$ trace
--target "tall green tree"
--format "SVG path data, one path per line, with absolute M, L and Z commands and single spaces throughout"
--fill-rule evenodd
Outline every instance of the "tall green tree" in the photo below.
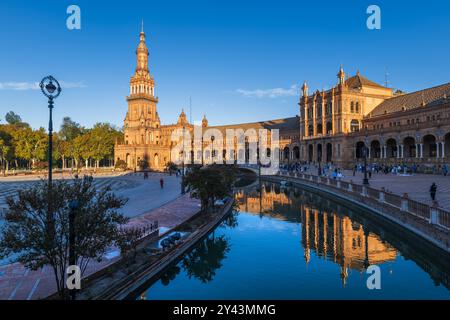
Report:
M 85 129 L 79 124 L 71 119 L 70 117 L 64 117 L 60 129 L 58 133 L 61 140 L 66 141 L 71 141 L 77 137 L 78 136 L 82 134 Z
M 16 156 L 25 160 L 29 162 L 29 167 L 32 168 L 37 161 L 42 161 L 46 159 L 48 147 L 48 136 L 43 127 L 38 130 L 33 130 L 29 127 L 25 127 L 18 130 L 14 131 L 13 136 L 14 137 L 15 151 Z
M 224 165 L 218 165 L 214 164 L 207 167 L 194 167 L 188 173 L 185 178 L 185 185 L 190 188 L 192 195 L 201 201 L 202 210 L 206 211 L 210 207 L 214 207 L 214 203 L 216 199 L 221 199 L 232 194 L 232 189 L 236 180 L 237 170 L 234 166 Z
M 91 156 L 95 161 L 97 169 L 101 160 L 107 158 L 112 158 L 114 154 L 114 149 L 115 141 L 121 138 L 122 134 L 117 128 L 108 123 L 96 123 L 89 133 L 89 143 L 91 151 Z

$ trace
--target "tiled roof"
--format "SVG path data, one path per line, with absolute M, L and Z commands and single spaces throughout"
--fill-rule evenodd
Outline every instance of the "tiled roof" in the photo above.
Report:
M 349 78 L 346 81 L 347 86 L 351 88 L 360 88 L 363 86 L 368 86 L 382 88 L 386 89 L 387 88 L 370 80 L 360 75 L 359 72 L 354 76 Z
M 250 123 L 234 124 L 230 125 L 216 126 L 208 126 L 208 128 L 215 128 L 223 131 L 227 129 L 242 129 L 246 130 L 251 128 L 256 129 L 267 129 L 269 130 L 278 129 L 281 131 L 295 130 L 299 129 L 300 121 L 299 116 L 294 117 L 272 120 Z
M 449 97 L 450 95 L 450 83 L 422 90 L 407 94 L 402 95 L 388 99 L 383 102 L 374 109 L 370 114 L 370 116 L 378 116 L 406 110 L 435 105 L 444 100 L 444 96 Z

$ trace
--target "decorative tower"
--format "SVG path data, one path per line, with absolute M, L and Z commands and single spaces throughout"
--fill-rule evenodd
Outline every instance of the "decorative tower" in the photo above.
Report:
M 155 96 L 154 89 L 155 85 L 154 80 L 150 73 L 148 65 L 149 50 L 146 44 L 146 38 L 142 23 L 142 28 L 140 33 L 139 42 L 136 52 L 136 67 L 135 72 L 130 81 L 130 94 L 127 98 L 128 106 L 128 111 L 124 123 L 126 140 L 131 144 L 153 143 L 157 143 L 156 137 L 160 135 L 156 132 L 150 133 L 153 129 L 159 130 L 160 122 L 157 112 L 157 106 L 158 100 Z
M 205 114 L 202 120 L 202 127 L 204 128 L 208 127 L 208 121 L 206 117 L 206 116 Z
M 307 97 L 308 95 L 308 86 L 306 81 L 304 81 L 302 88 L 302 93 L 303 97 Z
M 340 69 L 337 76 L 338 76 L 340 86 L 341 85 L 343 85 L 345 81 L 345 73 L 343 69 L 342 65 L 340 65 Z
M 180 114 L 178 119 L 177 124 L 181 126 L 186 126 L 184 125 L 188 124 L 187 118 L 185 112 L 184 114 L 184 110 L 183 108 Z

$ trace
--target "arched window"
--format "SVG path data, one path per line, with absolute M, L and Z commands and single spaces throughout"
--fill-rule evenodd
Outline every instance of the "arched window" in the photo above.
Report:
M 332 134 L 332 122 L 327 122 L 326 125 L 326 134 Z
M 350 107 L 350 112 L 353 113 L 354 113 L 354 103 L 352 100 Z
M 359 131 L 359 121 L 355 119 L 353 119 L 350 124 L 350 130 L 351 132 L 355 132 Z

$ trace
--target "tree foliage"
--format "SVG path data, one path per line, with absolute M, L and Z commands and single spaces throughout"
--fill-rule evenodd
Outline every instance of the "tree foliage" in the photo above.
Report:
M 210 203 L 213 207 L 215 199 L 222 199 L 227 196 L 231 195 L 233 186 L 236 180 L 237 171 L 234 166 L 213 164 L 207 167 L 201 167 L 195 166 L 188 172 L 185 178 L 185 185 L 191 190 L 191 194 L 196 198 L 200 199 L 203 210 L 207 209 Z
M 185 255 L 182 261 L 182 264 L 189 278 L 195 277 L 203 283 L 207 283 L 213 280 L 217 270 L 222 267 L 222 263 L 230 249 L 230 245 L 227 239 L 223 236 L 217 237 L 211 236 L 200 242 L 194 250 Z
M 22 120 L 20 116 L 16 114 L 12 111 L 10 111 L 5 115 L 5 119 L 7 123 L 15 125 L 13 124 L 16 124 L 22 122 Z
M 34 271 L 49 264 L 53 269 L 59 294 L 63 297 L 69 256 L 69 214 L 71 201 L 76 200 L 78 205 L 75 211 L 74 227 L 76 238 L 74 247 L 75 251 L 76 263 L 80 268 L 83 274 L 90 261 L 95 260 L 99 261 L 111 246 L 122 241 L 123 233 L 120 228 L 129 220 L 117 211 L 125 204 L 126 200 L 115 196 L 108 186 L 98 191 L 94 186 L 90 177 L 71 181 L 58 180 L 54 182 L 49 191 L 49 184 L 45 181 L 40 181 L 28 189 L 20 190 L 17 198 L 10 197 L 7 199 L 8 209 L 5 216 L 5 224 L 1 227 L 0 240 L 0 258 L 14 255 L 14 260 Z M 49 206 L 52 210 L 49 216 Z
M 68 159 L 72 159 L 77 169 L 82 160 L 86 165 L 90 162 L 94 163 L 96 168 L 98 168 L 102 160 L 113 160 L 114 146 L 117 139 L 121 139 L 122 133 L 119 129 L 112 125 L 107 123 L 98 123 L 94 125 L 92 129 L 86 129 L 74 121 L 69 117 L 65 117 L 59 131 L 53 134 L 53 157 L 54 167 L 60 166 L 64 169 Z M 21 120 L 20 116 L 11 111 L 5 118 L 9 119 L 8 124 L 0 125 L 0 166 L 5 173 L 9 168 L 13 166 L 17 169 L 21 167 L 32 169 L 36 163 L 48 161 L 48 139 L 46 129 L 40 128 L 36 130 L 32 129 L 29 125 Z
M 170 161 L 166 165 L 166 169 L 169 173 L 171 175 L 172 173 L 177 171 L 178 170 L 178 166 L 175 163 Z

